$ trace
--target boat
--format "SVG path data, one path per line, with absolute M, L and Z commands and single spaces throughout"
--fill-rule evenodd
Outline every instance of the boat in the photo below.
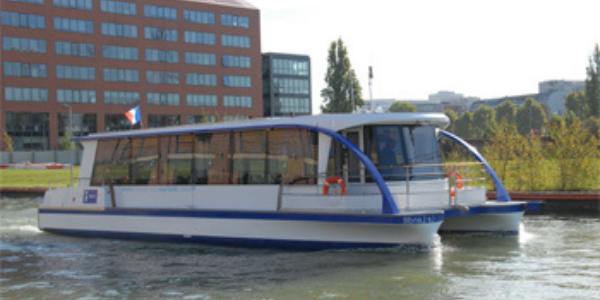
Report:
M 78 184 L 48 189 L 38 210 L 39 228 L 47 232 L 85 236 L 188 242 L 241 246 L 304 249 L 322 249 L 415 246 L 429 247 L 435 244 L 439 232 L 499 232 L 518 233 L 520 221 L 527 207 L 525 203 L 512 201 L 506 192 L 497 191 L 497 201 L 486 200 L 485 176 L 493 171 L 477 151 L 459 138 L 442 130 L 450 124 L 445 114 L 403 113 L 325 115 L 226 122 L 104 133 L 75 138 L 84 147 Z M 478 163 L 443 163 L 438 140 L 443 134 L 460 143 L 482 160 Z M 499 181 L 496 188 L 504 189 Z

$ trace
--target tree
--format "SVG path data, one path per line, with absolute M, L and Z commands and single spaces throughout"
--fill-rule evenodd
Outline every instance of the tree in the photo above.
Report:
M 389 109 L 389 112 L 416 112 L 417 110 L 415 105 L 409 103 L 397 101 L 393 103 L 392 104 Z
M 471 127 L 472 119 L 472 114 L 471 112 L 467 112 L 457 119 L 454 129 L 456 134 L 464 138 L 468 138 L 472 137 Z
M 585 94 L 587 105 L 589 109 L 590 116 L 596 117 L 596 118 L 600 117 L 600 70 L 599 66 L 600 62 L 600 54 L 599 49 L 597 44 L 595 50 L 590 60 L 590 64 L 587 70 L 587 77 L 585 83 Z
M 503 102 L 503 103 L 496 107 L 496 121 L 498 124 L 502 122 L 503 121 L 507 123 L 508 124 L 512 124 L 515 122 L 517 109 L 515 104 L 511 101 L 507 100 Z
M 530 97 L 528 97 L 523 105 L 520 106 L 517 110 L 516 121 L 517 119 L 517 128 L 519 133 L 524 136 L 531 134 L 533 130 L 537 130 L 539 133 L 546 122 L 546 115 L 541 105 Z
M 2 141 L 3 141 L 5 145 L 5 149 L 4 151 L 10 152 L 14 151 L 14 143 L 11 136 L 6 133 L 8 132 L 4 131 L 3 137 Z
M 565 107 L 579 118 L 584 118 L 588 116 L 590 112 L 587 101 L 585 93 L 580 90 L 578 91 L 572 92 L 567 95 L 565 101 Z
M 323 99 L 323 105 L 320 106 L 323 113 L 347 113 L 353 111 L 352 98 L 356 106 L 361 106 L 365 104 L 362 98 L 362 89 L 356 77 L 355 71 L 351 67 L 346 47 L 340 37 L 338 40 L 331 43 L 328 56 L 328 68 L 325 77 L 327 85 L 321 92 Z
M 448 128 L 447 129 L 448 131 L 453 132 L 455 131 L 455 124 L 459 117 L 458 116 L 453 110 L 446 110 L 445 113 L 445 115 L 449 118 L 450 122 L 450 124 Z
M 493 129 L 496 125 L 495 120 L 495 111 L 490 107 L 486 105 L 482 105 L 473 113 L 471 133 L 472 137 L 489 137 L 489 131 Z
M 67 131 L 63 134 L 65 135 L 60 139 L 59 144 L 59 149 L 64 150 L 69 150 L 72 145 L 71 140 L 70 142 L 71 136 L 71 135 L 69 131 Z

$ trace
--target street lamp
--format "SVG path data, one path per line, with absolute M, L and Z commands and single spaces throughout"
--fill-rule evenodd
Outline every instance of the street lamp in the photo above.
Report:
M 73 159 L 74 155 L 73 150 L 73 145 L 71 140 L 69 141 L 70 161 L 70 175 L 71 187 L 75 186 L 74 185 L 73 170 Z M 66 104 L 62 104 L 62 107 L 68 109 L 69 111 L 69 134 L 70 140 L 73 136 L 73 132 L 72 123 L 73 119 L 72 108 L 70 105 Z

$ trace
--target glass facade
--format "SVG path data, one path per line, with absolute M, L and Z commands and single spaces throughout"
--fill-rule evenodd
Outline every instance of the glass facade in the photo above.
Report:
M 107 68 L 103 68 L 103 77 L 104 81 L 117 82 L 139 82 L 139 71 L 132 69 L 121 69 Z
M 162 19 L 171 20 L 177 20 L 177 10 L 174 8 L 166 7 L 151 5 L 144 5 L 144 16 L 146 17 Z
M 10 112 L 5 112 L 5 122 L 6 133 L 12 138 L 14 145 L 14 149 L 18 149 L 22 151 L 36 151 L 49 150 L 49 134 L 50 130 L 49 123 L 49 113 L 32 113 Z
M 120 37 L 131 38 L 138 38 L 137 26 L 133 25 L 113 23 L 109 23 L 103 22 L 101 25 L 101 33 L 104 35 Z
M 104 91 L 104 104 L 131 105 L 137 105 L 140 101 L 140 92 L 124 91 Z
M 180 104 L 180 98 L 179 94 L 173 93 L 148 93 L 147 96 L 147 104 L 149 105 L 172 106 L 179 106 Z
M 303 56 L 287 54 L 273 54 L 263 54 L 263 104 L 264 116 L 310 115 L 312 111 L 311 89 L 310 78 L 310 61 L 308 56 Z
M 187 43 L 198 44 L 211 45 L 215 45 L 216 39 L 216 37 L 214 33 L 201 32 L 185 31 L 184 36 L 186 44 Z
M 179 73 L 175 72 L 153 71 L 146 71 L 146 82 L 152 84 L 161 84 L 178 85 L 179 83 Z
M 205 106 L 214 107 L 218 105 L 218 97 L 215 95 L 190 94 L 188 94 L 186 98 L 186 102 L 187 106 Z
M 250 38 L 245 36 L 229 35 L 222 35 L 222 46 L 229 47 L 246 48 L 250 48 L 251 44 L 250 42 Z
M 137 15 L 137 8 L 135 3 L 125 2 L 121 1 L 105 0 L 101 0 L 101 11 L 103 12 L 117 14 L 134 16 Z
M 72 42 L 56 41 L 55 44 L 55 53 L 58 55 L 74 56 L 87 57 L 95 57 L 95 48 L 93 44 L 85 43 L 76 43 Z
M 95 80 L 95 67 L 68 66 L 56 65 L 56 77 L 59 79 L 82 80 Z
M 138 49 L 135 47 L 128 47 L 108 45 L 102 45 L 102 52 L 103 58 L 111 59 L 126 60 L 139 60 L 138 53 Z
M 63 31 L 88 34 L 93 34 L 94 32 L 93 22 L 91 21 L 75 19 L 64 18 L 58 17 L 54 17 L 54 29 L 58 31 Z
M 212 74 L 203 74 L 191 73 L 187 73 L 186 76 L 186 84 L 188 85 L 209 86 L 216 86 L 217 84 L 217 76 Z
M 83 136 L 95 133 L 97 133 L 97 118 L 96 114 L 91 114 L 73 113 L 72 116 L 73 117 L 72 136 Z M 59 113 L 58 115 L 59 127 L 58 125 L 59 136 L 62 137 L 70 130 L 69 125 L 69 113 Z
M 4 72 L 5 76 L 20 77 L 47 78 L 47 65 L 45 64 L 26 63 L 14 62 L 6 62 L 6 60 L 3 64 Z
M 170 50 L 148 49 L 146 49 L 146 51 L 145 55 L 146 61 L 158 62 L 173 63 L 178 63 L 179 61 L 178 51 Z
M 15 87 L 4 87 L 4 97 L 5 101 L 22 102 L 48 102 L 48 89 L 37 88 Z
M 184 10 L 183 15 L 185 21 L 196 23 L 207 24 L 214 24 L 215 22 L 215 14 L 211 12 L 207 12 L 190 10 Z
M 162 41 L 177 42 L 178 38 L 178 33 L 176 29 L 171 29 L 155 27 L 145 27 L 145 37 L 146 39 Z
M 2 11 L 1 13 L 2 21 L 2 25 L 5 26 L 19 27 L 35 29 L 46 29 L 45 22 L 45 17 L 40 15 L 20 13 L 14 12 Z
M 212 66 L 216 65 L 216 54 L 206 53 L 186 52 L 185 55 L 185 64 L 206 65 Z
M 86 10 L 92 10 L 93 8 L 92 4 L 92 0 L 53 0 L 53 5 L 57 7 L 69 8 L 73 9 Z
M 84 90 L 62 89 L 57 89 L 57 102 L 62 103 L 87 103 L 92 104 L 96 103 L 96 91 L 92 90 Z
M 249 28 L 250 27 L 249 22 L 249 18 L 244 16 L 239 16 L 227 14 L 223 14 L 222 16 L 221 14 L 221 25 L 231 27 L 245 28 Z

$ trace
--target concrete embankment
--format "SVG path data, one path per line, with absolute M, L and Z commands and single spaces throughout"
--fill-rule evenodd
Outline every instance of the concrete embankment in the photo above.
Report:
M 515 201 L 536 201 L 541 202 L 540 211 L 538 212 L 529 212 L 533 214 L 540 214 L 553 213 L 557 214 L 564 213 L 581 213 L 600 214 L 600 191 L 586 192 L 560 192 L 552 191 L 550 192 L 510 192 L 510 197 Z M 496 199 L 496 193 L 488 193 L 488 199 Z

